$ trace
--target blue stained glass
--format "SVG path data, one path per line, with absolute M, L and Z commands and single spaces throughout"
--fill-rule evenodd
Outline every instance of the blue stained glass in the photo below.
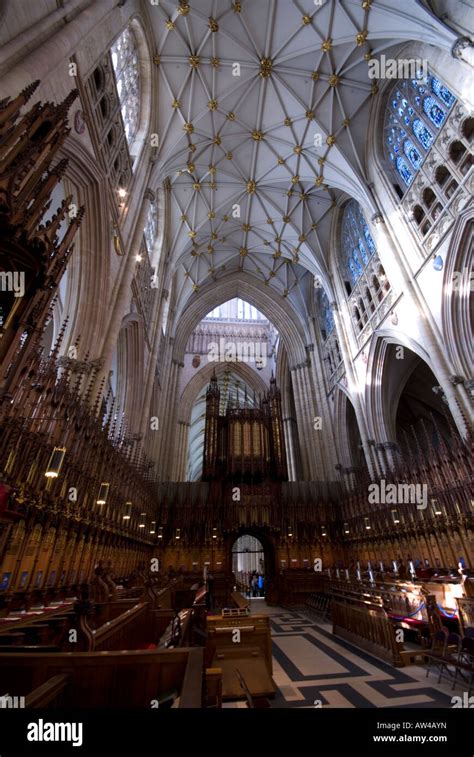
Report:
M 342 228 L 342 247 L 346 263 L 346 268 L 350 281 L 354 285 L 362 274 L 365 267 L 368 263 L 372 254 L 376 251 L 375 245 L 370 235 L 364 215 L 360 207 L 356 201 L 351 201 L 346 207 L 344 214 Z
M 433 141 L 434 136 L 421 120 L 422 119 L 414 119 L 412 127 L 413 132 L 422 146 L 425 150 L 429 150 Z
M 332 309 L 330 306 L 328 298 L 325 292 L 321 293 L 319 305 L 325 332 L 325 338 L 331 333 L 335 326 L 334 318 Z
M 422 164 L 423 160 L 422 156 L 415 146 L 411 140 L 406 140 L 404 144 L 404 152 L 416 170 L 418 170 Z
M 366 263 L 367 265 L 369 259 L 367 253 L 365 246 L 362 240 L 360 238 L 358 241 L 358 247 L 360 254 L 361 257 L 365 265 Z
M 364 234 L 367 246 L 371 254 L 375 253 L 376 251 L 376 247 L 369 230 L 366 224 L 365 223 L 364 230 Z
M 413 180 L 413 175 L 405 161 L 402 157 L 398 157 L 396 161 L 396 166 L 399 173 L 402 178 L 407 186 L 411 184 Z
M 437 78 L 433 77 L 431 81 L 431 89 L 437 96 L 441 100 L 450 108 L 456 99 L 453 93 L 444 85 Z
M 354 249 L 352 253 L 352 259 L 354 266 L 356 272 L 358 276 L 360 276 L 363 270 L 363 268 L 361 264 L 356 250 Z
M 356 269 L 353 262 L 351 258 L 349 258 L 348 261 L 348 265 L 350 276 L 351 283 L 354 284 L 357 280 L 358 277 Z
M 395 165 L 405 185 L 410 186 L 415 175 L 422 165 L 427 153 L 431 148 L 436 138 L 436 131 L 440 129 L 446 121 L 448 112 L 456 101 L 455 95 L 437 78 L 431 75 L 423 76 L 423 71 L 418 71 L 419 79 L 399 81 L 391 94 L 391 106 L 386 116 L 385 129 L 386 133 L 385 140 L 388 156 Z
M 423 109 L 426 114 L 436 127 L 440 128 L 444 121 L 446 116 L 446 112 L 438 105 L 432 96 L 426 96 L 423 101 Z

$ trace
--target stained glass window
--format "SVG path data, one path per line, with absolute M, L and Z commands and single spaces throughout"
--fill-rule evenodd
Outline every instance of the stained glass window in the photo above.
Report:
M 409 159 L 412 164 L 417 171 L 420 167 L 423 160 L 422 156 L 413 143 L 410 139 L 406 139 L 404 143 L 404 150 L 405 154 Z
M 420 79 L 402 80 L 398 81 L 391 93 L 385 124 L 385 142 L 386 154 L 406 187 L 410 186 L 417 172 L 421 167 L 440 129 L 446 121 L 448 115 L 456 100 L 455 95 L 438 79 L 430 74 L 423 77 L 420 71 Z
M 454 103 L 456 98 L 449 90 L 441 81 L 433 77 L 431 81 L 431 89 L 433 93 L 449 107 L 451 107 Z
M 438 105 L 435 99 L 431 96 L 426 96 L 423 101 L 423 109 L 430 119 L 434 125 L 440 128 L 444 121 L 446 116 L 446 112 L 443 108 Z
M 418 118 L 413 121 L 412 129 L 414 134 L 420 143 L 423 148 L 427 151 L 429 150 L 433 141 L 434 137 L 432 133 L 424 123 Z
M 326 339 L 335 327 L 333 312 L 329 302 L 329 300 L 325 292 L 321 288 L 319 296 L 319 306 L 321 329 L 324 339 Z
M 128 145 L 132 144 L 137 133 L 140 117 L 140 74 L 139 59 L 135 36 L 131 28 L 127 27 L 111 47 L 111 56 L 116 82 L 117 91 L 120 103 L 123 122 Z
M 354 199 L 346 206 L 343 217 L 342 226 L 342 247 L 346 271 L 349 277 L 351 283 L 353 286 L 362 274 L 365 267 L 376 250 L 375 244 L 372 238 L 363 214 L 358 203 Z

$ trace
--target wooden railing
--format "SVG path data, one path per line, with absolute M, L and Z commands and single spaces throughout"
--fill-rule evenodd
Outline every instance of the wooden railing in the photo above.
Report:
M 88 651 L 97 651 L 125 649 L 132 649 L 137 647 L 143 641 L 146 632 L 149 607 L 148 603 L 141 603 L 126 611 L 111 621 L 103 625 L 95 631 L 93 631 L 93 639 Z
M 332 607 L 333 633 L 349 641 L 396 666 L 403 666 L 404 662 L 400 653 L 403 649 L 403 644 L 396 641 L 394 627 L 383 609 L 370 609 L 366 607 L 346 604 L 333 600 Z
M 203 650 L 199 648 L 143 651 L 142 650 L 101 652 L 41 654 L 0 654 L 0 678 L 3 687 L 12 696 L 25 696 L 30 707 L 41 707 L 56 704 L 65 709 L 147 709 L 153 707 L 164 693 L 175 690 L 180 699 L 179 708 L 201 707 L 201 695 L 203 684 Z
M 314 572 L 292 571 L 291 572 L 283 573 L 275 577 L 267 588 L 267 600 L 272 604 L 278 604 L 283 606 L 294 605 L 304 605 L 308 596 L 312 593 L 320 591 L 322 586 L 321 579 L 321 575 Z
M 44 683 L 39 686 L 25 697 L 25 709 L 42 709 L 54 706 L 58 704 L 64 691 L 69 682 L 69 675 L 64 674 L 54 676 Z

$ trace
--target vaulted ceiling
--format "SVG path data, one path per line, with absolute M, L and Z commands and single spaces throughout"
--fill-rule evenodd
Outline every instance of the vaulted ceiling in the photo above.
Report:
M 367 128 L 378 83 L 368 77 L 368 61 L 374 56 L 393 54 L 408 40 L 419 40 L 449 47 L 453 36 L 416 0 L 212 0 L 160 0 L 159 5 L 150 5 L 148 11 L 156 40 L 156 62 L 159 72 L 159 181 L 170 180 L 171 192 L 169 244 L 173 267 L 177 272 L 177 295 L 182 307 L 206 285 L 237 271 L 249 274 L 279 297 L 287 298 L 303 320 L 307 314 L 308 293 L 312 288 L 312 274 L 326 278 L 331 215 L 341 193 L 356 198 L 370 211 L 374 206 L 367 180 L 365 157 Z

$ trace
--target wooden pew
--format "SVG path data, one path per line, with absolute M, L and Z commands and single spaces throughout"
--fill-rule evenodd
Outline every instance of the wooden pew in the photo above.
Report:
M 174 690 L 179 694 L 179 708 L 198 708 L 202 706 L 203 664 L 203 648 L 184 648 L 171 650 L 129 651 L 41 654 L 0 654 L 0 678 L 3 688 L 13 695 L 30 697 L 31 706 L 40 706 L 51 696 L 64 709 L 98 708 L 115 709 L 151 708 L 156 705 L 161 695 Z M 67 681 L 62 678 L 60 682 L 57 677 L 67 676 Z
M 332 601 L 333 633 L 349 641 L 398 667 L 402 667 L 405 663 L 401 653 L 403 649 L 403 643 L 396 641 L 394 626 L 383 609 L 374 605 L 370 606 L 347 604 L 337 601 Z

